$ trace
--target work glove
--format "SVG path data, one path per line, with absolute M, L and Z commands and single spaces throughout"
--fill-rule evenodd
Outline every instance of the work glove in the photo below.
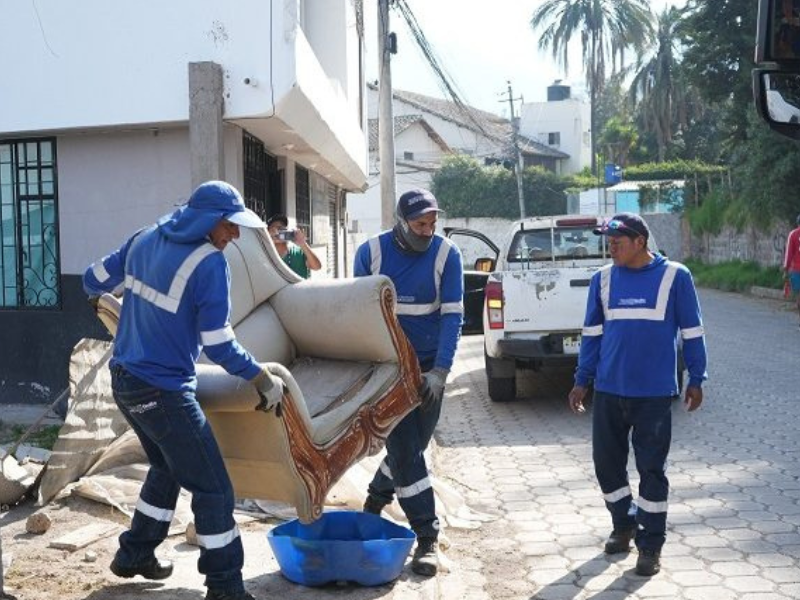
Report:
M 422 374 L 422 381 L 419 389 L 419 393 L 423 410 L 427 410 L 436 403 L 441 401 L 443 397 L 445 384 L 449 370 L 437 367 Z
M 263 369 L 251 382 L 256 388 L 261 399 L 260 403 L 256 406 L 256 410 L 268 412 L 275 408 L 277 416 L 281 417 L 282 411 L 281 404 L 283 392 L 283 381 L 278 377 L 272 374 L 267 369 Z

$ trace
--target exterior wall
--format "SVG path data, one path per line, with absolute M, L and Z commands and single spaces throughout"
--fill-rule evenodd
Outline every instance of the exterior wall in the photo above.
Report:
M 688 240 L 688 246 L 692 256 L 696 257 L 707 263 L 715 264 L 732 260 L 750 261 L 755 262 L 762 266 L 782 266 L 788 233 L 795 227 L 789 223 L 778 223 L 765 230 L 759 230 L 749 227 L 741 232 L 727 226 L 720 234 L 713 236 L 705 234 L 699 236 L 692 234 L 687 226 L 686 233 Z
M 430 137 L 421 125 L 415 124 L 398 135 L 395 139 L 396 169 L 396 192 L 398 197 L 407 191 L 416 188 L 431 188 L 432 171 L 421 168 L 413 163 L 408 163 L 403 159 L 405 151 L 414 153 L 414 161 L 430 162 L 434 165 L 440 164 L 444 152 Z M 370 154 L 370 174 L 368 188 L 363 194 L 349 194 L 347 200 L 348 226 L 350 230 L 372 235 L 379 233 L 382 229 L 381 224 L 381 201 L 379 168 L 377 151 Z
M 548 145 L 548 133 L 560 132 L 560 144 L 552 147 L 569 154 L 570 158 L 562 161 L 561 170 L 563 174 L 577 173 L 591 164 L 591 150 L 589 134 L 590 124 L 590 108 L 588 104 L 576 99 L 569 99 L 559 101 L 528 103 L 523 104 L 521 109 L 520 132 L 526 136 Z
M 60 0 L 40 0 L 37 4 L 42 30 L 33 10 L 23 10 L 12 0 L 0 0 L 0 39 L 25 41 L 25 60 L 9 61 L 4 82 L 27 82 L 23 85 L 3 86 L 4 104 L 10 109 L 0 111 L 0 131 L 12 132 L 187 121 L 188 62 L 213 61 L 226 66 L 226 117 L 266 113 L 271 107 L 271 96 L 281 97 L 293 82 L 292 41 L 283 36 L 285 14 L 279 0 L 270 15 L 270 3 L 253 0 L 242 0 L 233 5 L 213 0 L 178 0 L 168 3 L 146 0 L 136 3 L 108 3 L 101 0 L 87 0 L 78 5 Z M 260 83 L 257 87 L 243 83 L 246 76 Z M 31 65 L 36 65 L 36 77 L 31 77 Z M 270 73 L 270 54 L 275 58 Z M 54 92 L 59 100 L 53 103 Z

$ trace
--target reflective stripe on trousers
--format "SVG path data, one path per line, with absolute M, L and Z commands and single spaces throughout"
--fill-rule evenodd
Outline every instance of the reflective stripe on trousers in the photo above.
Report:
M 593 415 L 593 456 L 596 475 L 615 529 L 626 529 L 638 524 L 640 528 L 635 542 L 640 549 L 659 550 L 664 544 L 666 532 L 667 502 L 669 485 L 666 473 L 666 462 L 671 442 L 671 420 L 672 398 L 627 398 L 596 391 L 592 407 Z M 637 470 L 640 476 L 639 499 L 634 503 L 628 480 L 627 466 L 629 450 L 629 435 L 633 448 Z
M 418 407 L 401 420 L 386 439 L 387 454 L 369 486 L 369 494 L 387 503 L 391 502 L 395 494 L 411 527 L 418 537 L 438 537 L 439 523 L 435 513 L 435 501 L 426 463 L 423 453 L 431 439 L 439 419 L 441 408 L 441 401 L 426 409 Z M 424 370 L 429 370 L 433 365 L 427 366 Z
M 120 546 L 116 559 L 121 566 L 135 566 L 152 560 L 156 547 L 165 539 L 181 487 L 192 493 L 192 504 L 198 540 L 201 546 L 197 569 L 206 576 L 205 583 L 208 588 L 233 593 L 244 590 L 242 579 L 243 551 L 239 533 L 233 518 L 234 494 L 217 442 L 193 392 L 172 392 L 158 389 L 135 377 L 116 364 L 111 368 L 114 397 L 121 411 L 138 437 L 149 460 L 150 466 L 129 530 L 120 535 Z

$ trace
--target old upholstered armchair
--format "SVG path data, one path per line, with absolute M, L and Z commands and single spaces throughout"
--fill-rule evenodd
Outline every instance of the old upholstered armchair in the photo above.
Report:
M 348 279 L 300 280 L 282 261 L 265 231 L 242 228 L 240 239 L 232 241 L 224 251 L 232 272 L 232 322 L 238 341 L 285 383 L 282 415 L 254 410 L 259 401 L 255 387 L 213 364 L 198 364 L 198 397 L 217 439 L 238 497 L 282 501 L 294 505 L 301 520 L 309 523 L 320 516 L 328 491 L 348 468 L 365 456 L 379 452 L 393 426 L 418 404 L 419 367 L 415 356 L 394 315 L 394 288 L 389 278 L 378 276 Z M 116 297 L 105 294 L 99 301 L 98 315 L 114 335 L 121 305 Z

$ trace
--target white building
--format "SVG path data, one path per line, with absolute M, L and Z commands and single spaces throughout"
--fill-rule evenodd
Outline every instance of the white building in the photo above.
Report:
M 209 179 L 225 179 L 241 189 L 249 205 L 265 217 L 281 211 L 306 229 L 324 264 L 323 277 L 344 274 L 348 263 L 343 249 L 345 192 L 362 191 L 368 182 L 363 62 L 363 0 L 238 0 L 234 4 L 217 0 L 179 0 L 124 3 L 95 0 L 38 0 L 34 5 L 0 0 L 0 50 L 6 59 L 0 86 L 0 201 L 2 205 L 0 271 L 0 323 L 5 341 L 0 359 L 0 400 L 25 397 L 33 387 L 52 397 L 65 385 L 69 351 L 79 338 L 102 333 L 81 290 L 81 275 L 90 262 L 119 246 L 136 229 L 149 224 L 185 200 L 195 185 Z
M 510 166 L 516 163 L 511 124 L 506 118 L 470 107 L 461 108 L 453 102 L 416 93 L 394 89 L 393 96 L 397 196 L 413 188 L 429 188 L 434 174 L 440 167 L 443 158 L 450 154 L 465 154 L 481 160 L 487 164 L 506 163 Z M 348 198 L 348 219 L 351 230 L 371 235 L 381 231 L 381 205 L 377 118 L 378 112 L 378 87 L 372 84 L 368 84 L 368 107 L 370 138 L 369 153 L 369 184 L 365 194 L 351 194 Z M 522 136 L 520 142 L 525 166 L 541 166 L 556 172 L 561 172 L 561 163 L 569 158 L 565 153 Z
M 571 97 L 569 86 L 561 85 L 557 80 L 554 85 L 548 87 L 548 102 L 522 103 L 520 123 L 520 132 L 548 147 L 566 153 L 570 157 L 562 162 L 562 174 L 578 173 L 586 167 L 591 166 L 591 110 L 589 104 L 579 99 Z

